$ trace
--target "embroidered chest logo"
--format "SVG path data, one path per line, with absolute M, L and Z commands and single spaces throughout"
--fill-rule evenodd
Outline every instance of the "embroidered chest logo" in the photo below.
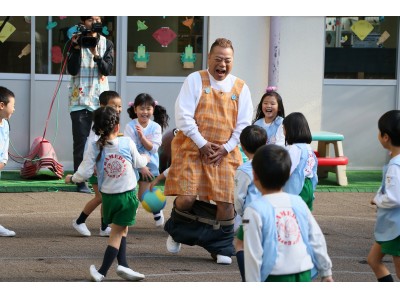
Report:
M 126 171 L 127 167 L 126 159 L 121 155 L 117 154 L 111 154 L 106 157 L 104 161 L 104 170 L 108 177 L 113 178 L 118 178 L 122 176 Z
M 280 211 L 276 217 L 276 223 L 278 239 L 278 242 L 288 246 L 293 245 L 298 243 L 300 238 L 300 231 L 297 222 L 295 214 L 291 211 Z

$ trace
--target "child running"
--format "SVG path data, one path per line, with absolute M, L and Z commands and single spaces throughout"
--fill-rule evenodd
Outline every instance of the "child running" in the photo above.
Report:
M 295 112 L 290 114 L 283 120 L 286 148 L 288 150 L 292 163 L 290 171 L 290 177 L 283 189 L 285 192 L 301 196 L 311 211 L 313 210 L 314 192 L 318 183 L 317 168 L 317 159 L 315 154 L 311 147 L 312 137 L 307 120 L 301 112 Z
M 235 244 L 236 256 L 238 265 L 242 279 L 242 281 L 245 281 L 244 266 L 243 240 L 243 235 L 242 218 L 245 207 L 255 199 L 261 197 L 261 194 L 255 186 L 253 181 L 252 159 L 257 149 L 266 144 L 267 138 L 267 134 L 265 130 L 259 126 L 255 125 L 251 125 L 244 128 L 240 136 L 240 145 L 241 145 L 245 155 L 248 157 L 248 161 L 239 166 L 235 174 L 234 206 L 237 214 L 235 220 L 235 229 L 236 233 Z
M 85 223 L 88 217 L 102 202 L 101 194 L 98 189 L 97 177 L 96 172 L 89 178 L 89 183 L 91 184 L 95 194 L 94 198 L 88 201 L 80 215 L 77 220 L 73 220 L 72 226 L 82 235 L 85 236 L 91 236 L 91 233 L 87 227 Z M 105 91 L 100 94 L 99 98 L 100 106 L 103 107 L 108 106 L 113 107 L 119 115 L 122 110 L 122 101 L 118 93 L 114 91 Z M 99 232 L 99 236 L 109 236 L 111 229 L 104 221 L 103 217 L 101 217 L 101 226 Z M 93 130 L 91 130 L 88 139 L 86 143 L 86 149 L 88 143 L 95 142 L 99 139 L 99 136 L 95 134 Z
M 101 267 L 97 270 L 94 265 L 90 265 L 90 275 L 92 280 L 99 282 L 104 279 L 115 258 L 117 258 L 118 264 L 116 271 L 117 275 L 126 280 L 135 281 L 144 279 L 144 275 L 129 268 L 126 257 L 126 239 L 128 231 L 128 226 L 134 225 L 136 221 L 136 213 L 139 203 L 134 190 L 137 184 L 134 168 L 142 168 L 149 162 L 150 157 L 146 155 L 140 155 L 133 141 L 127 137 L 118 137 L 120 126 L 118 113 L 114 108 L 107 106 L 97 109 L 94 113 L 94 124 L 92 129 L 99 138 L 97 142 L 93 141 L 87 145 L 83 160 L 75 174 L 66 176 L 65 183 L 72 183 L 83 182 L 92 176 L 96 165 L 99 190 L 102 196 L 104 222 L 112 225 L 109 239 Z
M 127 124 L 124 131 L 124 135 L 131 138 L 137 146 L 138 151 L 142 154 L 144 153 L 150 156 L 150 162 L 145 166 L 139 169 L 139 185 L 138 196 L 140 201 L 142 201 L 142 197 L 145 191 L 149 188 L 150 184 L 159 174 L 159 159 L 158 150 L 162 142 L 162 132 L 168 125 L 169 117 L 164 107 L 158 104 L 149 94 L 143 93 L 136 96 L 134 103 L 129 102 L 129 107 L 127 111 L 132 120 Z M 156 227 L 160 227 L 164 225 L 164 216 L 162 210 L 158 212 L 153 212 Z M 153 117 L 154 121 L 150 119 Z
M 391 110 L 382 115 L 378 122 L 378 139 L 382 146 L 389 151 L 390 157 L 388 164 L 384 166 L 381 186 L 371 203 L 377 206 L 377 217 L 374 234 L 375 238 L 375 242 L 371 248 L 367 260 L 369 265 L 375 274 L 378 282 L 394 282 L 393 278 L 388 269 L 384 264 L 382 260 L 385 255 L 392 255 L 397 278 L 400 279 L 400 110 Z
M 268 139 L 267 144 L 276 144 L 281 146 L 285 146 L 285 138 L 283 130 L 282 122 L 285 117 L 283 102 L 281 97 L 276 91 L 276 87 L 268 87 L 265 94 L 263 95 L 257 108 L 256 116 L 253 122 L 254 125 L 257 125 L 265 129 L 267 132 Z
M 8 120 L 15 111 L 15 96 L 13 92 L 6 88 L 0 85 L 0 172 L 4 168 L 8 161 L 9 137 L 9 125 Z M 8 229 L 0 225 L 0 237 L 12 237 L 17 234 L 13 231 Z
M 283 192 L 282 188 L 289 178 L 291 162 L 289 154 L 283 147 L 275 145 L 265 145 L 258 149 L 253 158 L 252 165 L 253 169 L 254 183 L 262 195 L 246 206 L 243 218 L 245 275 L 246 281 L 262 282 L 266 281 L 291 282 L 299 281 L 304 282 L 313 280 L 311 270 L 315 268 L 320 273 L 321 281 L 332 281 L 332 264 L 328 255 L 324 236 L 314 217 L 301 198 L 297 195 L 293 195 Z

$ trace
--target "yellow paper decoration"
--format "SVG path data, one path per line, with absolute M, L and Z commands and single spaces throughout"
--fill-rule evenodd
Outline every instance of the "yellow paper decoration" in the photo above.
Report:
M 7 22 L 2 30 L 0 34 L 0 40 L 3 44 L 9 37 L 16 29 L 13 25 L 8 22 Z M 4 21 L 0 21 L 0 26 L 2 25 Z
M 365 39 L 373 29 L 374 28 L 369 22 L 364 20 L 359 20 L 361 21 L 358 21 L 351 26 L 351 29 L 357 36 L 361 41 Z

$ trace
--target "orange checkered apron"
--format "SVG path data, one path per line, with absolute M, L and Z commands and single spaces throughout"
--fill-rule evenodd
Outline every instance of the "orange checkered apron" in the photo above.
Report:
M 200 150 L 192 140 L 179 131 L 172 141 L 171 146 L 171 164 L 165 185 L 165 195 L 199 195 L 201 199 L 205 199 L 223 202 L 234 203 L 234 175 L 237 168 L 242 162 L 241 156 L 238 147 L 223 157 L 220 166 L 216 166 L 204 164 L 201 159 Z M 231 91 L 226 93 L 212 89 L 209 79 L 207 71 L 204 70 L 200 72 L 202 83 L 202 94 L 195 112 L 194 118 L 201 134 L 208 141 L 221 145 L 226 143 L 230 138 L 236 126 L 237 121 L 239 96 L 241 92 L 244 82 L 237 78 Z

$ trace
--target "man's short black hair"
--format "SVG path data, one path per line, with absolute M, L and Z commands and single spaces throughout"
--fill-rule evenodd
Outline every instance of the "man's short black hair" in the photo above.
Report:
M 280 146 L 272 144 L 261 146 L 258 150 L 257 150 L 253 158 L 252 165 L 254 172 L 257 176 L 263 188 L 274 190 L 279 190 L 284 186 L 290 175 L 291 164 L 291 160 L 288 151 L 284 148 Z
M 249 125 L 243 129 L 240 135 L 240 142 L 243 149 L 252 154 L 256 152 L 258 148 L 266 144 L 267 140 L 267 134 L 266 130 L 261 127 L 257 125 Z

